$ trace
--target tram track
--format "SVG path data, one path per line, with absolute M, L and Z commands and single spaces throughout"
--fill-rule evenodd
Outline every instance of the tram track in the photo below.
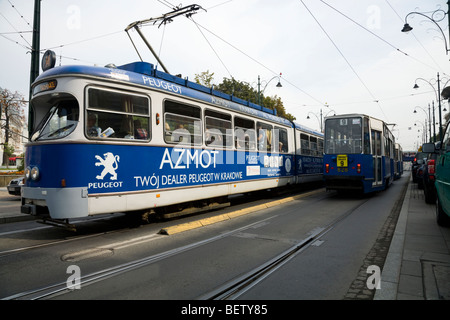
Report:
M 121 232 L 123 232 L 124 228 L 116 229 L 81 235 L 76 235 L 56 240 L 23 247 L 16 248 L 0 251 L 0 258 L 9 256 L 13 254 L 17 254 L 29 251 L 36 249 L 43 248 L 60 244 L 72 242 L 90 238 L 98 237 L 103 235 Z M 2 236 L 16 234 L 25 233 L 42 230 L 46 229 L 53 228 L 52 226 L 44 226 L 28 229 L 17 230 L 6 232 L 0 233 L 0 237 Z M 98 218 L 79 221 L 75 222 L 79 224 L 82 224 L 100 221 L 103 222 L 108 222 L 111 218 L 106 218 Z
M 198 300 L 228 300 L 237 298 L 251 288 L 305 250 L 321 237 L 331 230 L 338 224 L 367 202 L 370 199 L 366 199 L 337 218 L 325 227 L 317 227 L 310 231 L 307 237 L 285 251 L 263 263 L 242 275 L 199 297 Z M 80 287 L 85 287 L 91 284 L 109 279 L 119 275 L 154 263 L 205 245 L 210 243 L 239 233 L 243 231 L 268 222 L 269 220 L 277 218 L 279 215 L 274 215 L 265 219 L 257 221 L 242 227 L 193 243 L 122 264 L 101 270 L 81 277 L 79 283 Z M 69 293 L 73 290 L 65 281 L 55 284 L 40 288 L 19 293 L 3 298 L 3 300 L 32 300 L 56 298 L 61 295 Z
M 359 208 L 365 204 L 370 199 L 367 199 L 355 207 L 351 209 L 323 228 L 318 228 L 310 232 L 309 236 L 280 254 L 239 277 L 228 282 L 206 294 L 199 297 L 198 300 L 234 300 L 255 286 L 297 256 L 307 249 L 323 236 L 334 228 Z
M 0 258 L 6 257 L 10 255 L 24 252 L 32 250 L 56 245 L 70 242 L 80 240 L 96 237 L 108 234 L 115 233 L 122 231 L 123 230 L 113 230 L 115 231 L 110 231 L 97 233 L 88 235 L 79 236 L 53 241 L 35 245 L 18 248 L 8 250 L 0 251 Z
M 104 269 L 81 277 L 79 284 L 82 287 L 100 281 L 105 280 L 118 275 L 153 263 L 190 250 L 194 249 L 198 247 L 218 240 L 252 227 L 268 220 L 276 218 L 278 216 L 276 215 L 270 217 L 250 224 L 240 228 L 203 240 L 157 254 L 116 266 Z M 67 284 L 67 282 L 62 282 L 32 290 L 27 291 L 2 298 L 2 300 L 35 300 L 55 297 L 59 295 L 67 293 L 73 290 Z
M 71 237 L 43 243 L 23 247 L 0 251 L 0 258 L 6 257 L 13 254 L 17 254 L 33 250 L 70 242 L 92 238 L 115 233 L 123 232 L 127 228 L 123 227 L 120 227 L 116 230 L 112 230 L 104 231 L 96 233 L 84 235 L 76 235 Z M 0 233 L 0 237 L 6 235 L 16 234 L 24 232 L 28 232 L 37 231 L 49 228 L 56 228 L 53 226 L 43 226 L 29 229 L 17 230 Z M 231 208 L 245 203 L 249 204 L 256 201 L 261 200 L 264 196 L 252 196 L 252 200 L 250 201 L 244 197 L 241 199 L 238 198 L 231 202 Z M 88 223 L 98 221 L 107 221 L 114 218 L 106 218 L 98 218 L 86 220 L 78 221 L 75 223 L 79 224 Z M 311 192 L 305 192 L 303 191 L 297 195 L 301 196 L 309 194 Z M 285 190 L 282 194 L 293 194 L 296 192 L 287 192 Z M 211 210 L 211 212 L 218 211 L 217 209 L 215 210 Z M 169 221 L 172 219 L 166 219 Z

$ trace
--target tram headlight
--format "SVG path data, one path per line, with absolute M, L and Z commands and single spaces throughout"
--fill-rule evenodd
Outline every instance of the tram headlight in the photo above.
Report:
M 31 167 L 27 167 L 25 170 L 25 177 L 27 180 L 30 179 L 31 175 Z
M 36 181 L 37 180 L 39 179 L 40 175 L 40 173 L 38 167 L 33 167 L 31 170 L 31 179 Z

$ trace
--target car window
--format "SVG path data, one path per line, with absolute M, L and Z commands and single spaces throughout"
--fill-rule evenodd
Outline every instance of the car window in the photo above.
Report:
M 416 160 L 418 160 L 422 159 L 427 158 L 427 154 L 422 152 L 418 152 L 415 156 Z

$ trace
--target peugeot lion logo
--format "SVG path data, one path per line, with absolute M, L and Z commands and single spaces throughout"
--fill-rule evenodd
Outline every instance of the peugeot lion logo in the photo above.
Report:
M 97 155 L 95 157 L 99 162 L 95 162 L 95 166 L 103 166 L 104 168 L 100 175 L 96 175 L 96 179 L 101 180 L 108 174 L 110 174 L 110 180 L 117 180 L 117 173 L 115 172 L 118 168 L 118 163 L 120 159 L 118 155 L 114 156 L 111 152 L 108 152 L 104 154 L 104 160 L 101 156 Z

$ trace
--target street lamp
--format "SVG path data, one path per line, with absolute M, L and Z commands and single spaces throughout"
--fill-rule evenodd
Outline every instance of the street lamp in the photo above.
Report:
M 422 133 L 422 137 L 423 135 L 422 139 L 424 143 L 425 142 L 428 140 L 426 126 L 426 121 L 425 124 L 422 122 L 417 120 L 414 124 L 414 126 L 417 126 L 417 123 L 421 124 L 423 128 Z M 417 131 L 420 132 L 420 130 Z
M 317 119 L 319 122 L 321 132 L 323 133 L 323 118 L 328 116 L 331 112 L 334 112 L 334 115 L 336 115 L 336 112 L 333 110 L 331 110 L 324 115 L 326 116 L 323 116 L 323 113 L 321 108 L 320 110 L 320 118 L 318 117 L 316 113 L 312 112 L 308 112 L 307 117 L 306 119 L 310 119 L 310 118 L 309 114 L 313 114 Z
M 449 48 L 448 50 L 447 40 L 442 29 L 439 25 L 438 22 L 442 21 L 445 17 L 447 14 L 449 21 L 449 26 L 450 24 L 450 0 L 447 3 L 449 9 L 446 13 L 443 9 L 438 9 L 432 12 L 425 12 L 428 14 L 426 14 L 421 12 L 414 11 L 407 14 L 405 18 L 405 23 L 401 31 L 402 32 L 408 32 L 414 29 L 408 24 L 407 20 L 410 15 L 412 15 L 416 14 L 424 17 L 428 19 L 434 23 L 438 28 L 443 36 L 445 45 L 446 53 L 448 56 Z M 449 35 L 450 33 L 450 28 L 449 30 Z M 439 16 L 442 15 L 442 17 Z
M 281 88 L 282 86 L 281 81 L 280 83 L 282 73 L 281 72 L 279 76 L 275 76 L 268 81 L 266 83 L 262 91 L 260 91 L 261 82 L 260 81 L 260 77 L 258 74 L 258 94 L 257 98 L 258 102 L 258 105 L 261 105 L 261 94 L 264 94 L 264 92 L 270 82 L 274 79 L 278 78 L 278 82 L 276 86 L 276 87 Z
M 442 108 L 440 94 L 440 82 L 445 79 L 440 79 L 439 75 L 439 71 L 437 74 L 437 81 L 436 79 L 432 79 L 429 81 L 425 79 L 421 78 L 417 78 L 415 81 L 414 89 L 418 89 L 419 87 L 417 83 L 418 80 L 424 81 L 430 85 L 433 89 L 435 93 L 436 97 L 437 102 L 438 100 L 439 120 L 439 136 L 441 140 L 442 138 Z M 433 83 L 437 84 L 437 91 L 436 89 L 433 84 Z M 446 84 L 445 82 L 444 87 L 450 80 L 450 79 L 447 79 Z M 450 2 L 450 0 L 449 0 L 449 4 Z
M 306 120 L 307 119 L 309 120 L 310 118 L 309 114 L 310 114 L 314 115 L 317 119 L 319 123 L 321 132 L 323 132 L 322 110 L 321 109 L 320 118 L 318 117 L 316 113 L 312 112 L 308 112 Z
M 430 112 L 430 104 L 428 107 L 428 114 L 427 114 L 425 109 L 419 106 L 416 106 L 413 113 L 417 113 L 417 108 L 421 109 L 425 114 L 426 116 L 426 120 L 427 120 L 429 124 L 429 128 L 430 142 L 431 142 L 432 135 L 431 131 L 431 127 Z M 426 127 L 425 128 L 426 130 Z

